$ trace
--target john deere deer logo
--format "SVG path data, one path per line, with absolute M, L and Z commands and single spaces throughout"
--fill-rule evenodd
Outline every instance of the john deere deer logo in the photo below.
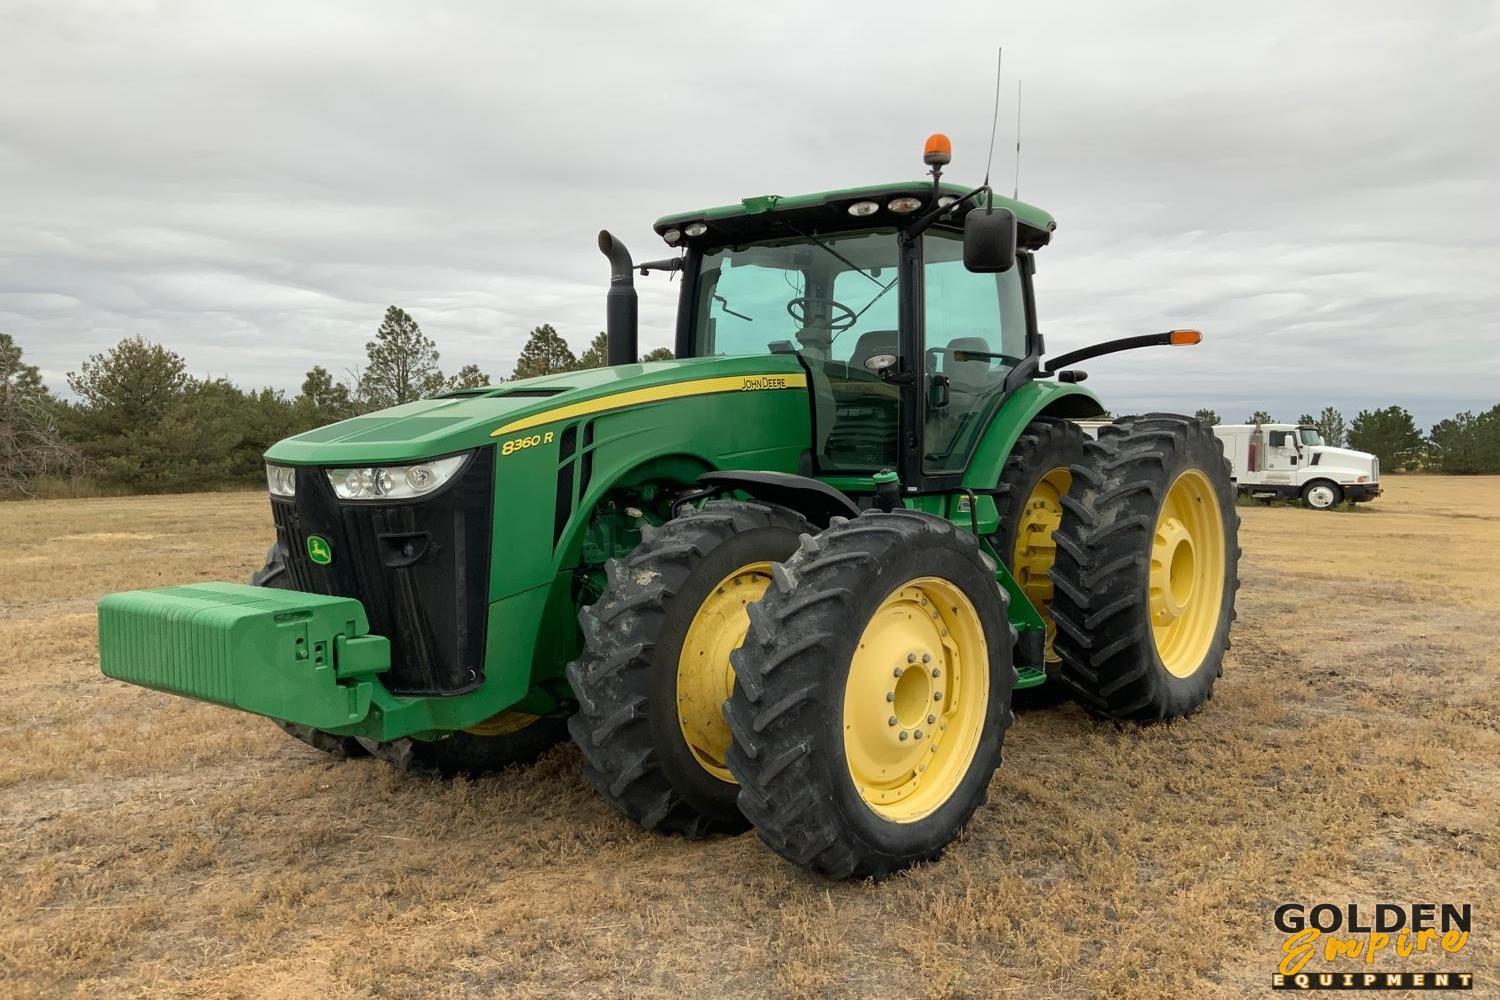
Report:
M 318 535 L 309 535 L 306 541 L 306 548 L 309 559 L 315 564 L 322 566 L 329 565 L 333 559 L 333 555 L 330 543 L 324 538 Z

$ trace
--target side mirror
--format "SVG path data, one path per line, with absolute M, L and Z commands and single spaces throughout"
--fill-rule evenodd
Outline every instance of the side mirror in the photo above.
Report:
M 1017 251 L 1017 219 L 1010 210 L 1003 208 L 986 209 L 975 207 L 965 216 L 963 254 L 966 270 L 977 273 L 999 273 L 1007 271 L 1014 265 Z

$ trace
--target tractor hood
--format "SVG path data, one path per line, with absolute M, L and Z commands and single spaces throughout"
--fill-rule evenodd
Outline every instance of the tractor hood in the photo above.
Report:
M 686 359 L 577 371 L 520 380 L 485 389 L 465 391 L 414 402 L 349 419 L 284 439 L 270 448 L 265 456 L 268 461 L 294 465 L 398 464 L 429 459 L 490 444 L 503 435 L 580 414 L 650 404 L 684 396 L 773 387 L 757 381 L 757 376 L 787 379 L 774 387 L 789 388 L 806 377 L 797 359 L 789 354 L 745 357 Z

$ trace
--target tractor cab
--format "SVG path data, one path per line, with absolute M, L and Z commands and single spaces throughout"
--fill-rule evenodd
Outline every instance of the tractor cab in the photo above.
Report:
M 939 490 L 961 476 L 984 428 L 1008 389 L 1035 374 L 1041 347 L 1032 307 L 1032 252 L 1047 243 L 1056 224 L 1047 212 L 1011 199 L 980 199 L 974 191 L 938 181 L 915 181 L 790 197 L 764 196 L 733 205 L 663 217 L 654 228 L 668 245 L 683 251 L 669 266 L 683 273 L 676 346 L 678 357 L 794 355 L 806 372 L 811 400 L 813 436 L 810 471 L 815 475 L 845 477 L 895 469 L 908 487 Z M 971 212 L 994 215 L 1006 223 L 998 241 L 1010 264 L 1002 270 L 975 270 L 966 265 L 965 220 Z M 976 237 L 968 236 L 970 264 Z

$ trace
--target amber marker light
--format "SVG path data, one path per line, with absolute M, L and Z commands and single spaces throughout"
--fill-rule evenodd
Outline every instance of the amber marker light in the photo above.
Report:
M 948 136 L 942 133 L 934 133 L 927 138 L 924 149 L 923 159 L 926 164 L 939 166 L 946 165 L 951 162 L 952 154 L 951 142 Z
M 1201 331 L 1189 329 L 1171 331 L 1169 335 L 1169 343 L 1173 346 L 1195 345 L 1201 342 L 1202 336 Z

